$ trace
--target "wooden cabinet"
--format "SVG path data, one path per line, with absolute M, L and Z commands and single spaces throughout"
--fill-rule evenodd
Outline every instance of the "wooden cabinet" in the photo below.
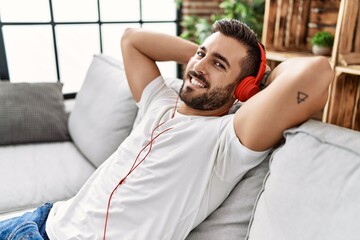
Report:
M 335 35 L 335 40 L 331 56 L 328 56 L 329 60 L 333 67 L 335 74 L 335 78 L 332 85 L 329 90 L 330 94 L 329 100 L 325 108 L 320 117 L 323 121 L 353 129 L 360 130 L 360 21 L 360 0 L 266 0 L 262 41 L 267 49 L 267 57 L 271 66 L 274 67 L 279 63 L 289 58 L 301 56 L 312 56 L 310 40 L 313 35 L 319 31 L 329 31 Z
M 342 0 L 340 7 L 338 18 L 334 44 L 331 61 L 335 72 L 335 78 L 331 88 L 331 92 L 327 110 L 324 118 L 327 122 L 353 129 L 360 131 L 360 99 L 359 101 L 360 93 L 360 0 Z

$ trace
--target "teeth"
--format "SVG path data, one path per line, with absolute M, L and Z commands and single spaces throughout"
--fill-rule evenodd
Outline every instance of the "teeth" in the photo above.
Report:
M 193 78 L 189 81 L 194 85 L 202 88 L 205 88 L 205 85 Z

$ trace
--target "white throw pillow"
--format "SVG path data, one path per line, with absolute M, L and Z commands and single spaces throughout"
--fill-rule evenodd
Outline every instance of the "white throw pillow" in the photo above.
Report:
M 110 57 L 103 55 L 95 55 L 89 68 L 84 82 L 76 97 L 75 105 L 70 115 L 68 125 L 70 134 L 74 142 L 81 152 L 85 155 L 87 159 L 97 167 L 101 165 L 118 147 L 129 134 L 131 130 L 137 111 L 137 106 L 131 95 L 124 69 L 122 63 Z

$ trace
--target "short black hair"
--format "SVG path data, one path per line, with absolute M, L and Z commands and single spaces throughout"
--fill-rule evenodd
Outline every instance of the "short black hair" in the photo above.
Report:
M 220 32 L 226 36 L 234 38 L 245 46 L 247 51 L 247 56 L 242 59 L 240 63 L 241 68 L 239 77 L 237 81 L 239 82 L 243 79 L 248 76 L 256 76 L 259 70 L 260 65 L 261 61 L 261 52 L 259 48 L 259 42 L 257 38 L 256 33 L 249 27 L 244 23 L 238 20 L 234 19 L 222 19 L 215 22 L 212 26 L 212 33 Z M 264 50 L 265 50 L 262 44 L 260 43 Z

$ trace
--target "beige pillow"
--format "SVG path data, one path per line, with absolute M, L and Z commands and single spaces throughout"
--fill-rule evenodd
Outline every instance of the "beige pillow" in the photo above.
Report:
M 75 104 L 69 118 L 69 132 L 75 144 L 88 160 L 97 167 L 112 154 L 129 134 L 131 130 L 137 111 L 137 107 L 131 95 L 122 64 L 122 63 L 110 57 L 102 55 L 95 55 L 89 68 L 83 84 L 76 98 Z

